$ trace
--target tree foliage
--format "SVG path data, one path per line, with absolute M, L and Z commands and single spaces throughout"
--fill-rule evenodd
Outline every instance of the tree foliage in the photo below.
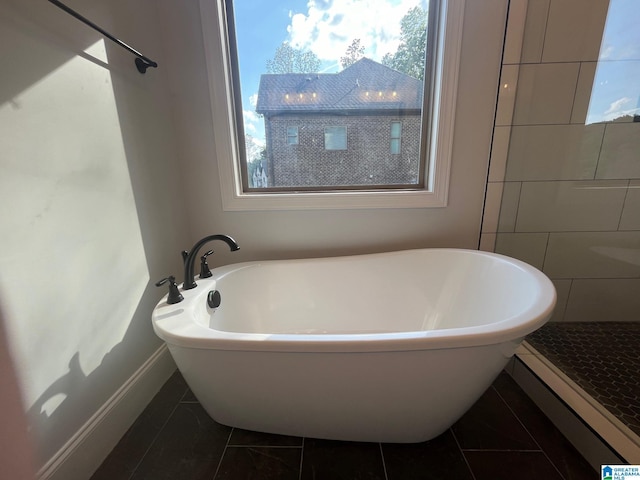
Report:
M 267 158 L 266 147 L 249 134 L 245 134 L 245 148 L 248 179 L 249 186 L 253 188 L 265 187 L 267 185 L 260 183 L 261 174 L 265 167 Z
M 317 73 L 321 64 L 320 59 L 311 51 L 305 51 L 293 48 L 289 43 L 283 42 L 276 50 L 273 59 L 266 60 L 266 68 L 268 73 L 282 74 L 291 73 Z
M 340 62 L 343 69 L 346 68 L 356 62 L 364 56 L 365 47 L 361 43 L 361 39 L 354 39 L 350 45 L 346 50 L 345 55 L 340 58 Z
M 427 12 L 420 7 L 416 6 L 408 11 L 401 21 L 400 45 L 394 54 L 386 54 L 382 59 L 382 64 L 413 77 L 423 80 L 424 74 L 427 28 Z

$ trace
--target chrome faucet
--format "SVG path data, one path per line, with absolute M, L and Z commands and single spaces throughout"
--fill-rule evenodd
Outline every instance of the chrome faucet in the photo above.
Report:
M 197 257 L 198 252 L 202 246 L 210 241 L 217 240 L 224 241 L 229 246 L 231 251 L 236 251 L 240 249 L 239 245 L 235 241 L 234 239 L 226 235 L 221 235 L 218 234 L 205 237 L 196 243 L 190 251 L 183 251 L 182 253 L 184 261 L 184 275 L 183 290 L 194 289 L 197 285 L 194 280 L 194 268 L 195 260 Z

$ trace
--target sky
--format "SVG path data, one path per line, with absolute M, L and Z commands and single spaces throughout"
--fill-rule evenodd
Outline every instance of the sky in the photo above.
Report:
M 264 125 L 255 113 L 255 104 L 261 74 L 266 73 L 266 62 L 273 57 L 277 47 L 286 41 L 296 48 L 312 50 L 321 60 L 321 73 L 335 73 L 341 69 L 339 61 L 353 40 L 359 38 L 365 49 L 365 56 L 379 62 L 384 54 L 395 52 L 400 40 L 400 19 L 412 8 L 419 5 L 427 11 L 428 0 L 234 0 L 234 9 L 242 92 L 245 132 L 264 142 Z
M 637 0 L 611 0 L 610 2 L 597 65 L 586 122 L 588 124 L 613 120 L 625 115 L 640 115 L 640 27 L 640 9 Z

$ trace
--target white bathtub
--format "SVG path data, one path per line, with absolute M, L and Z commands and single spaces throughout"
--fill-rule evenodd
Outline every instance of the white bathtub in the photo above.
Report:
M 358 256 L 303 260 L 250 262 L 215 268 L 211 278 L 198 280 L 198 288 L 182 292 L 185 300 L 169 306 L 164 298 L 152 313 L 155 333 L 166 342 L 187 383 L 206 411 L 219 423 L 256 431 L 339 440 L 387 442 L 418 442 L 430 439 L 445 431 L 472 406 L 502 370 L 525 335 L 542 326 L 550 316 L 556 301 L 554 286 L 541 272 L 522 262 L 496 254 L 461 249 L 426 249 Z M 221 305 L 214 310 L 207 305 L 207 293 L 215 289 L 221 293 Z

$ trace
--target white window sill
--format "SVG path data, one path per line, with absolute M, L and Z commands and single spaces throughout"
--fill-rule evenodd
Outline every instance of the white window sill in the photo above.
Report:
M 229 211 L 260 210 L 312 210 L 335 209 L 370 209 L 393 208 L 423 208 L 442 207 L 446 206 L 446 192 L 441 191 L 440 195 L 430 191 L 422 190 L 401 190 L 403 191 L 355 192 L 303 192 L 281 193 L 254 193 L 223 195 L 224 205 L 224 210 Z

